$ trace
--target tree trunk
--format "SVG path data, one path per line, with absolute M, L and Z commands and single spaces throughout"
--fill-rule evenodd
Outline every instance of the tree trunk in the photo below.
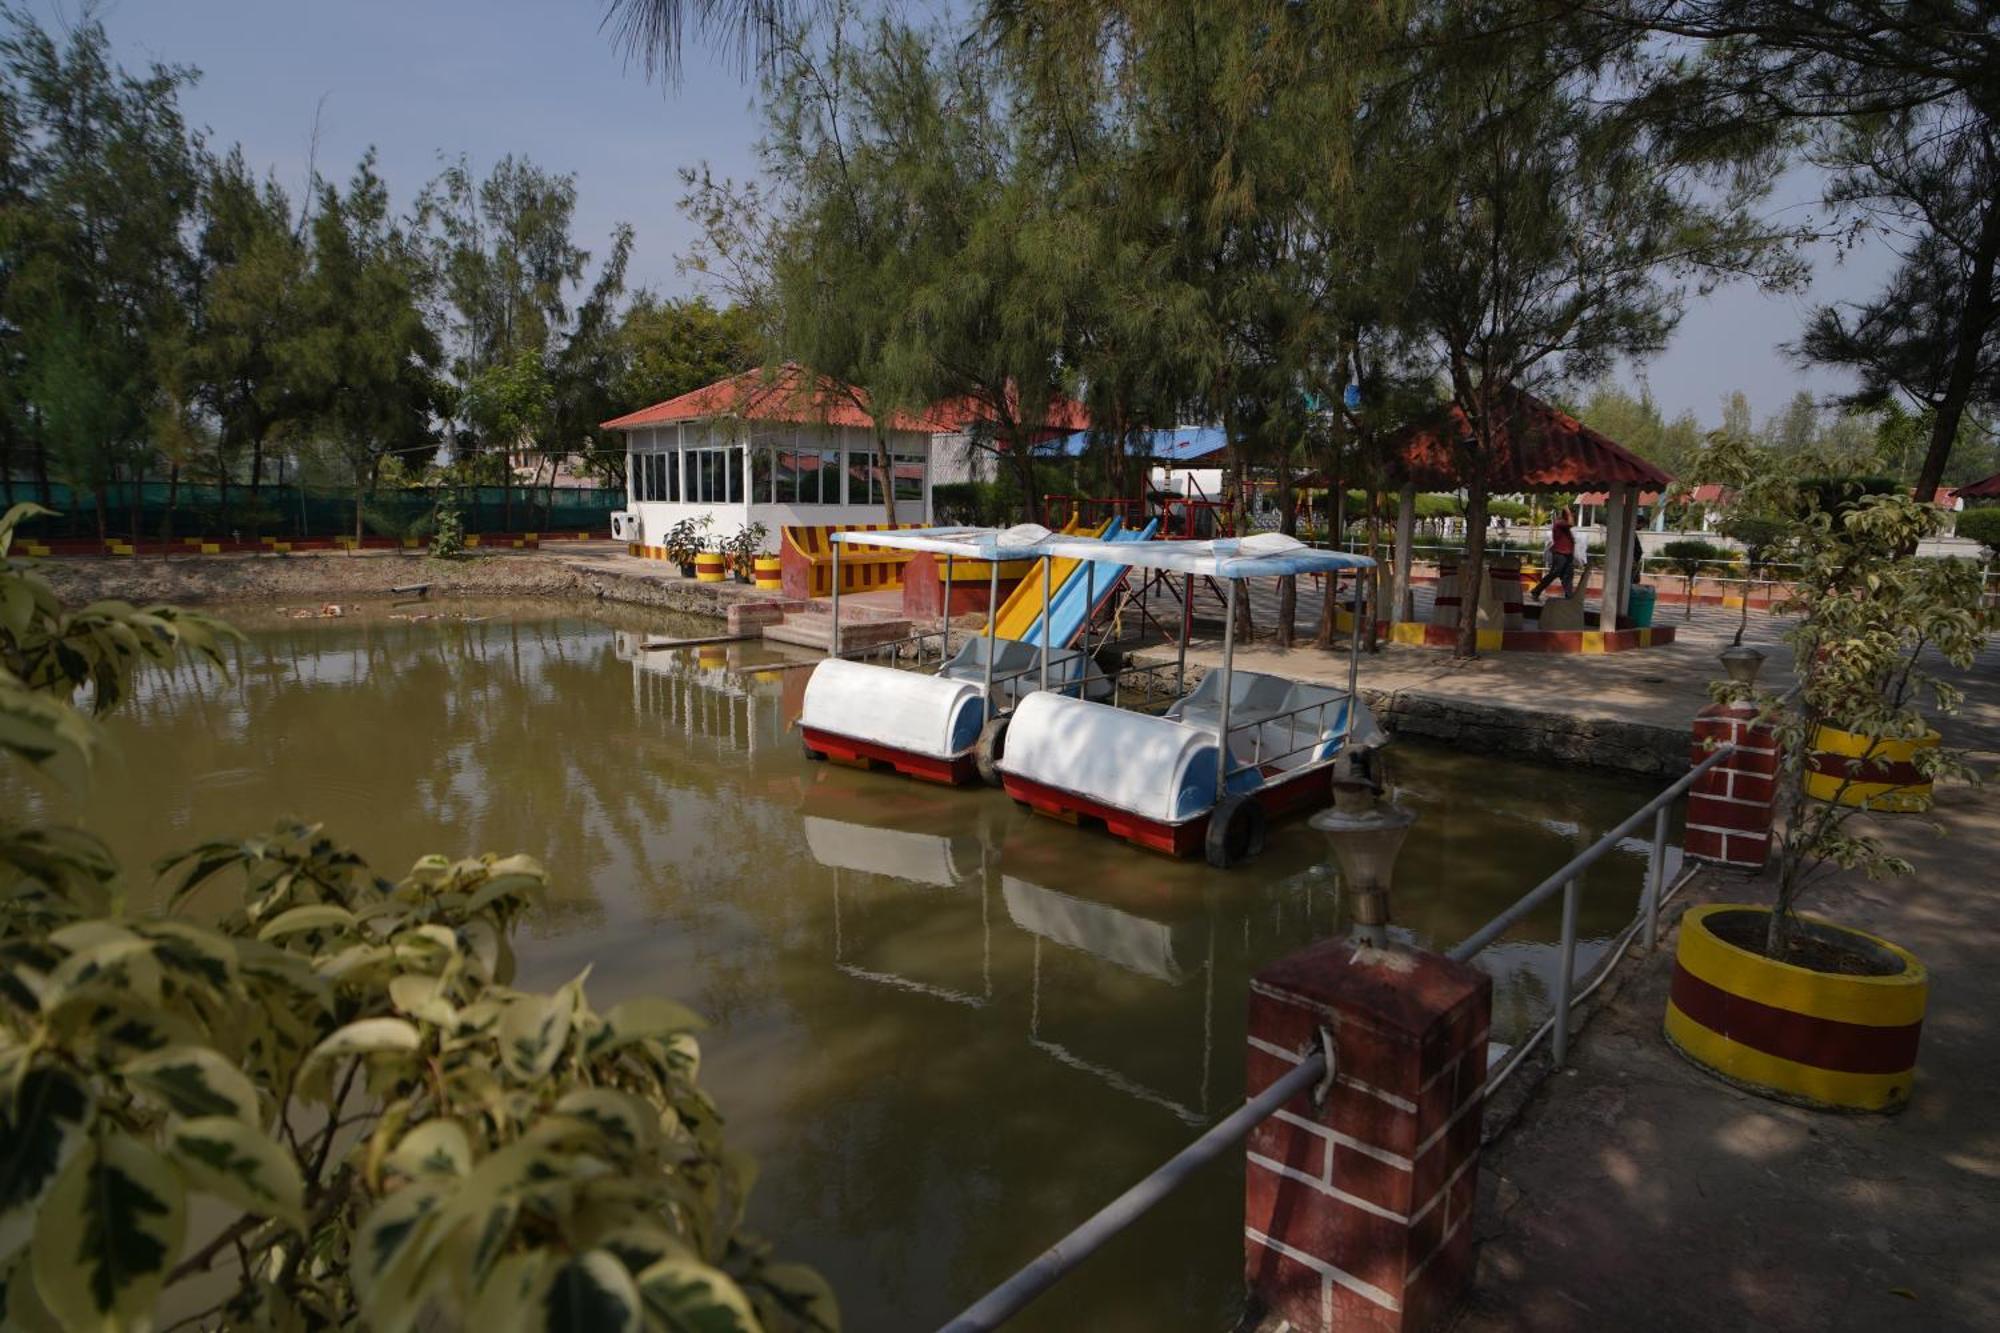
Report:
M 100 481 L 94 484 L 93 489 L 94 507 L 97 521 L 98 539 L 101 544 L 108 542 L 108 508 L 105 493 L 104 483 Z
M 1035 485 L 1035 471 L 1031 445 L 1024 430 L 1017 428 L 1010 440 L 1009 451 L 1016 468 L 1022 492 L 1024 522 L 1043 522 L 1043 511 Z
M 1279 647 L 1288 649 L 1293 645 L 1296 608 L 1296 576 L 1284 576 L 1279 580 L 1277 612 L 1276 641 Z M 1281 458 L 1278 473 L 1278 501 L 1280 509 L 1280 531 L 1286 536 L 1296 536 L 1297 526 L 1290 465 Z M 1331 592 L 1332 580 L 1328 578 L 1328 591 Z
M 163 561 L 169 558 L 174 538 L 174 521 L 178 498 L 178 483 L 180 468 L 178 461 L 174 461 L 170 463 L 169 488 L 163 531 Z
M 1487 520 L 1487 482 L 1483 475 L 1474 477 L 1468 491 L 1465 516 L 1466 530 L 1466 548 L 1460 569 L 1459 620 L 1456 656 L 1463 658 L 1478 657 L 1477 636 L 1478 606 L 1484 587 L 1485 532 Z
M 876 461 L 884 488 L 883 494 L 885 521 L 891 528 L 897 523 L 895 493 L 895 479 L 885 431 L 878 422 L 875 431 Z
M 46 443 L 37 434 L 32 447 L 32 463 L 39 502 L 46 507 L 53 508 L 52 488 L 48 468 Z M 72 503 L 75 497 L 72 490 Z
M 129 513 L 131 540 L 135 553 L 141 539 L 142 523 L 142 501 L 144 470 L 142 463 L 135 462 L 131 487 Z
M 2000 259 L 2000 202 L 1988 199 L 1975 249 L 1967 302 L 1959 320 L 1950 373 L 1943 396 L 1938 401 L 1931 437 L 1916 488 L 1917 499 L 1929 504 L 1939 486 L 1974 387 L 1980 355 L 1991 332 L 1996 315 L 1993 289 L 1996 261 Z

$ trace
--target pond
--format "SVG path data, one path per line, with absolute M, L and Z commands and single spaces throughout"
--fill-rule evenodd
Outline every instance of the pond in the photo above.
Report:
M 425 852 L 529 851 L 549 867 L 553 896 L 519 942 L 524 985 L 553 987 L 585 968 L 599 1008 L 638 992 L 673 994 L 707 1015 L 703 1079 L 728 1116 L 732 1142 L 761 1160 L 751 1222 L 782 1252 L 828 1274 L 853 1330 L 931 1328 L 1019 1266 L 1242 1100 L 1246 980 L 1263 964 L 1342 928 L 1340 897 L 1321 838 L 1299 822 L 1276 827 L 1263 857 L 1231 873 L 1168 860 L 1019 810 L 997 790 L 949 790 L 805 760 L 792 730 L 810 662 L 750 644 L 644 653 L 647 637 L 714 633 L 713 622 L 533 604 L 368 605 L 344 620 L 254 620 L 230 676 L 191 666 L 151 672 L 111 728 L 117 746 L 79 812 L 135 869 L 203 838 L 254 832 L 287 815 L 312 818 L 392 875 Z M 1399 864 L 1392 909 L 1400 930 L 1439 947 L 1459 940 L 1654 794 L 1649 783 L 1395 743 L 1389 776 L 1419 820 Z M 1240 1299 L 1242 1172 L 1230 1155 L 1094 1258 L 1015 1327 L 1111 1330 L 1227 1327 Z M 1478 960 L 1496 977 L 1495 1039 L 1511 1040 L 1547 1013 L 1558 916 L 1553 902 Z M 1586 959 L 1633 914 L 1646 856 L 1635 839 L 1592 871 L 1580 922 Z M 39 806 L 45 792 L 0 793 Z

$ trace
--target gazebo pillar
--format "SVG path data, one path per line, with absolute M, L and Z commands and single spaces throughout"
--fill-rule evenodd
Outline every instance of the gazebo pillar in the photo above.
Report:
M 1400 490 L 1393 556 L 1393 579 L 1387 618 L 1392 625 L 1402 623 L 1411 585 L 1416 488 L 1415 484 L 1405 484 Z
M 1604 589 L 1600 602 L 1600 629 L 1615 630 L 1625 609 L 1629 583 L 1631 534 L 1634 488 L 1628 484 L 1612 486 L 1609 490 L 1605 511 Z

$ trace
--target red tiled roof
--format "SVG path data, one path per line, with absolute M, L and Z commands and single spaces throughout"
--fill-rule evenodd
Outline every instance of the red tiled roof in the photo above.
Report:
M 1719 484 L 1705 483 L 1693 487 L 1687 498 L 1691 503 L 1720 505 L 1728 503 L 1734 492 Z
M 1940 487 L 1934 490 L 1929 502 L 1933 505 L 1949 509 L 1954 507 L 1960 493 L 1952 488 Z M 1917 498 L 1917 491 L 1913 487 L 1911 491 L 1912 498 Z
M 1958 488 L 1952 493 L 1960 500 L 1980 498 L 2000 498 L 2000 472 L 1990 476 Z
M 866 393 L 846 390 L 839 383 L 823 376 L 808 386 L 806 372 L 796 364 L 786 364 L 773 373 L 751 370 L 600 424 L 604 429 L 627 429 L 724 417 L 753 421 L 873 428 L 873 417 L 854 401 L 868 402 Z M 890 429 L 929 433 L 948 428 L 927 417 L 894 412 L 885 423 Z
M 979 422 L 993 422 L 997 416 L 991 404 L 966 394 L 932 405 L 927 414 L 950 429 L 965 430 Z M 1053 434 L 1065 434 L 1090 428 L 1091 422 L 1088 410 L 1083 404 L 1065 395 L 1057 394 L 1050 398 L 1037 425 L 1041 431 Z M 1018 389 L 1010 384 L 1008 391 L 1009 409 L 1019 417 Z
M 1669 473 L 1636 456 L 1563 411 L 1523 391 L 1511 394 L 1515 408 L 1498 426 L 1487 479 L 1490 494 L 1635 484 L 1659 490 L 1674 480 Z M 1455 443 L 1472 433 L 1466 416 L 1455 403 L 1429 421 L 1408 425 L 1390 438 L 1391 470 L 1424 489 L 1455 489 L 1465 484 L 1458 472 Z

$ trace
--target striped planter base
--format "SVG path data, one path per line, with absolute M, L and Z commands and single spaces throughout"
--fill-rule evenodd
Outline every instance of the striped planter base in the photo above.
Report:
M 1884 975 L 1859 976 L 1819 972 L 1769 959 L 1723 940 L 1708 927 L 1720 918 L 1747 915 L 1760 935 L 1769 918 L 1768 908 L 1718 904 L 1692 908 L 1682 920 L 1665 1026 L 1666 1037 L 1684 1056 L 1735 1084 L 1780 1099 L 1823 1108 L 1866 1111 L 1899 1110 L 1909 1099 L 1928 991 L 1927 969 L 1913 955 L 1878 937 L 1802 917 L 1800 929 L 1900 969 Z
M 1934 784 L 1916 765 L 1918 752 L 1938 747 L 1940 735 L 1934 730 L 1919 740 L 1879 739 L 1822 726 L 1808 759 L 1804 783 L 1807 794 L 1815 799 L 1884 812 L 1912 813 L 1930 810 Z

